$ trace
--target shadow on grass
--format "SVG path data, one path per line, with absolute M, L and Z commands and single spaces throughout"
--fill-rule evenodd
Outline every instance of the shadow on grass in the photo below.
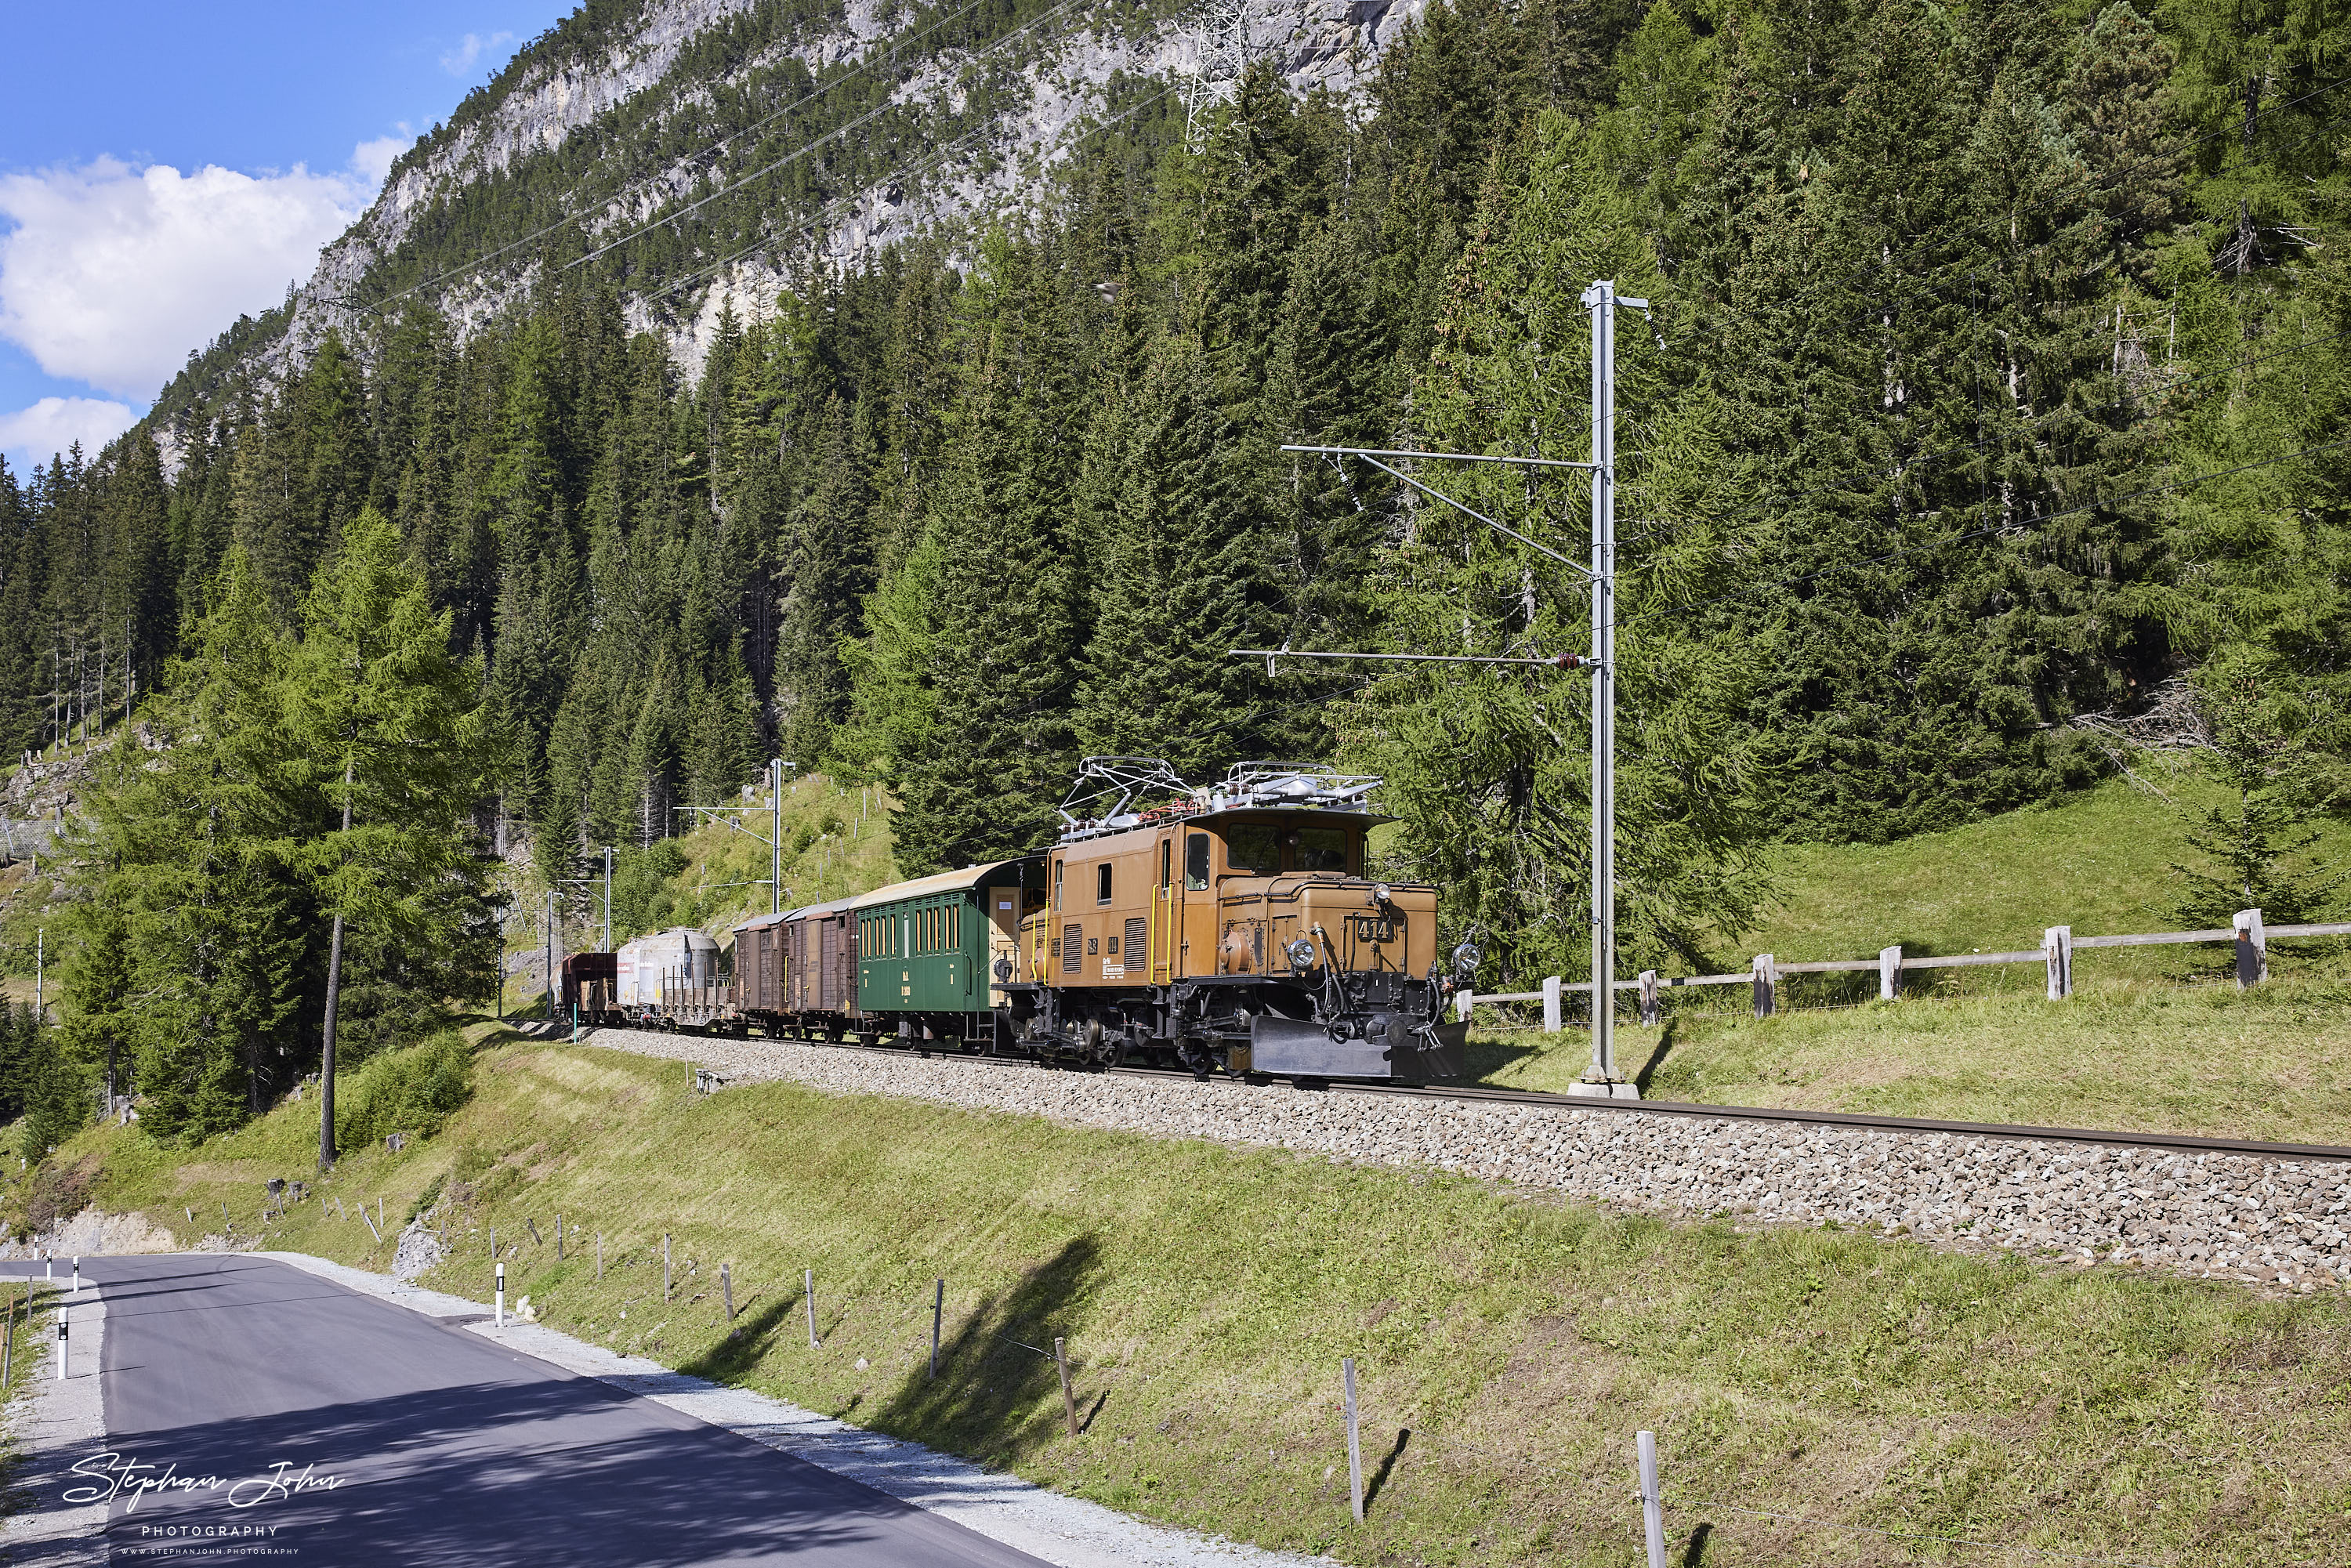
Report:
M 1641 1096 L 1645 1099 L 1650 1097 L 1652 1081 L 1678 1040 L 1679 1018 L 1667 1017 L 1660 1029 L 1657 1042 L 1644 1064 L 1635 1075 L 1635 1083 Z
M 1710 1523 L 1700 1523 L 1692 1532 L 1685 1548 L 1681 1562 L 1681 1568 L 1702 1568 L 1706 1552 L 1711 1537 L 1712 1527 Z
M 802 1344 L 806 1338 L 797 1311 L 802 1299 L 799 1291 L 758 1305 L 746 1301 L 729 1333 L 706 1353 L 680 1365 L 678 1371 L 716 1382 L 737 1382 L 749 1372 L 785 1333 L 798 1328 Z
M 873 1408 L 868 1424 L 989 1461 L 1007 1464 L 1035 1453 L 1066 1432 L 1066 1418 L 1051 1345 L 1056 1333 L 1071 1339 L 1067 1351 L 1074 1390 L 1081 1406 L 1092 1401 L 1083 1426 L 1089 1427 L 1107 1399 L 1107 1391 L 1088 1388 L 1082 1341 L 1076 1337 L 1102 1267 L 1099 1244 L 1092 1235 L 1081 1235 L 1027 1273 L 1008 1291 L 984 1298 L 941 1342 L 938 1377 L 934 1382 L 918 1367 Z
M 1481 1082 L 1530 1057 L 1542 1054 L 1541 1046 L 1474 1034 L 1465 1044 L 1465 1071 L 1459 1078 L 1447 1082 Z
M 1400 1428 L 1391 1448 L 1379 1465 L 1364 1491 L 1364 1507 L 1366 1517 L 1370 1513 L 1376 1500 L 1387 1482 L 1395 1465 L 1407 1445 L 1412 1435 L 1410 1427 Z

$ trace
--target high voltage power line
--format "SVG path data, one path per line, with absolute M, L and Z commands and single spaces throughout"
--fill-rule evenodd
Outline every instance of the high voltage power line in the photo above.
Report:
M 380 315 L 399 301 L 478 272 L 496 259 L 573 225 L 580 217 L 663 181 L 666 175 L 647 176 L 529 234 L 498 246 L 461 266 L 409 287 L 371 305 L 341 298 L 328 302 Z M 904 51 L 989 1 L 971 0 L 964 6 L 912 38 L 893 43 L 886 53 L 878 50 L 793 102 L 698 151 L 674 161 L 673 167 L 705 160 L 764 126 L 870 72 L 878 63 L 895 61 Z M 846 124 L 811 139 L 763 168 L 562 266 L 566 270 L 669 225 L 708 204 L 790 163 L 895 108 L 905 107 L 893 99 Z M 1064 0 L 1059 5 L 983 47 L 960 64 L 965 70 L 1047 22 L 1091 0 Z
M 661 229 L 715 201 L 782 168 L 900 106 L 892 100 L 840 127 L 824 133 L 776 160 L 685 206 L 618 237 L 563 265 L 563 271 L 593 260 L 633 240 Z M 988 45 L 964 63 L 967 69 L 1050 20 L 1090 0 L 1062 0 L 1061 4 Z
M 984 130 L 972 131 L 928 157 L 885 174 L 864 189 L 830 204 L 816 215 L 791 228 L 777 232 L 727 256 L 649 290 L 640 297 L 647 300 L 664 298 L 690 284 L 716 276 L 737 262 L 818 229 L 831 215 L 862 203 L 873 185 L 909 180 L 928 172 L 961 152 L 969 151 L 984 141 L 987 133 Z M 1177 90 L 1169 86 L 1112 119 L 1058 145 L 1057 151 L 1065 152 L 1081 143 L 1116 127 Z
M 590 214 L 661 182 L 665 177 L 657 173 L 636 180 L 590 204 L 581 205 L 549 225 L 495 248 L 461 266 L 388 297 L 381 305 L 388 306 L 414 294 L 475 272 L 498 257 L 565 229 Z M 699 150 L 671 161 L 673 167 L 691 164 L 722 152 L 730 144 L 869 72 L 875 57 L 869 56 L 789 104 Z M 888 57 L 893 61 L 901 50 L 918 43 L 989 0 L 968 0 L 967 4 L 913 38 L 892 44 Z

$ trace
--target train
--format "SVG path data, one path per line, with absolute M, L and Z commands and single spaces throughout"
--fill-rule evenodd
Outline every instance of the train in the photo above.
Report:
M 559 1004 L 574 1021 L 1017 1056 L 1081 1066 L 1151 1065 L 1212 1074 L 1420 1082 L 1464 1074 L 1467 1025 L 1446 1019 L 1446 1001 L 1481 960 L 1472 941 L 1441 954 L 1438 888 L 1371 874 L 1368 833 L 1389 819 L 1369 803 L 1380 779 L 1304 763 L 1242 762 L 1211 786 L 1186 787 L 1159 758 L 1090 757 L 1061 809 L 1056 841 L 1039 850 L 742 921 L 722 941 L 684 926 L 564 961 Z

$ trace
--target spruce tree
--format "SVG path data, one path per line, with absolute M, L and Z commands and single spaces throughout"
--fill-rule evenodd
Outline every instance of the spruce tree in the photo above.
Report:
M 448 653 L 449 616 L 434 611 L 394 528 L 369 508 L 345 531 L 338 557 L 319 573 L 305 603 L 304 636 L 287 658 L 283 727 L 300 769 L 299 790 L 329 822 L 288 847 L 288 857 L 306 870 L 331 922 L 322 1040 L 321 1168 L 335 1161 L 332 1102 L 346 932 L 355 925 L 381 953 L 398 947 L 410 988 L 434 998 L 477 994 L 489 966 L 481 944 L 487 890 L 466 826 L 483 781 L 479 673 Z

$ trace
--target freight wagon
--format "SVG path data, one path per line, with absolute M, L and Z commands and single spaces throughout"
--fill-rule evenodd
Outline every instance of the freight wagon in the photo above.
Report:
M 617 1009 L 623 1022 L 664 1029 L 732 1029 L 735 1019 L 730 977 L 720 945 L 705 932 L 686 927 L 675 927 L 622 945 L 615 956 Z

